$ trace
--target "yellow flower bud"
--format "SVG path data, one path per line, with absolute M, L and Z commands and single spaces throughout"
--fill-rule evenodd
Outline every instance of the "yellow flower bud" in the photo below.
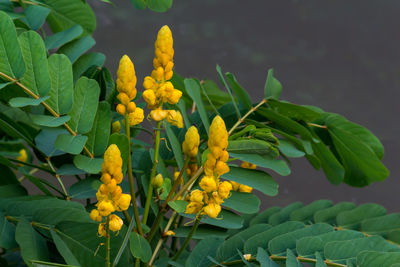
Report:
M 251 254 L 245 254 L 244 253 L 243 258 L 248 261 L 249 260 L 251 259 Z
M 130 99 L 134 99 L 136 95 L 136 83 L 137 81 L 134 66 L 132 62 L 128 56 L 124 55 L 121 59 L 117 73 L 117 89 L 119 92 L 123 92 L 127 94 L 128 95 Z
M 121 115 L 125 115 L 126 111 L 126 107 L 122 104 L 118 104 L 116 107 L 117 114 L 118 113 Z
M 217 189 L 217 185 L 215 180 L 214 177 L 210 176 L 204 176 L 200 182 L 199 185 L 204 191 L 209 192 L 216 191 Z
M 256 169 L 257 166 L 254 164 L 244 161 L 241 165 L 242 168 L 252 169 Z
M 120 121 L 116 121 L 112 123 L 112 133 L 119 133 L 121 129 L 121 125 Z
M 218 176 L 222 175 L 229 172 L 229 167 L 225 162 L 221 161 L 217 161 L 217 163 L 215 167 L 215 170 Z
M 153 178 L 151 182 L 154 188 L 160 188 L 163 184 L 164 180 L 162 174 L 159 174 L 154 177 Z
M 132 101 L 128 103 L 127 108 L 127 112 L 130 113 L 134 112 L 136 108 L 136 104 Z
M 149 89 L 143 92 L 142 96 L 146 103 L 150 106 L 155 106 L 157 102 L 156 101 L 156 96 L 153 90 Z
M 241 184 L 233 181 L 228 181 L 230 182 L 232 186 L 232 190 L 237 191 L 239 190 L 240 185 Z
M 193 190 L 190 194 L 190 201 L 193 202 L 201 202 L 202 204 L 204 196 L 203 194 L 203 191 L 199 190 Z
M 156 85 L 156 81 L 150 76 L 146 76 L 143 83 L 143 87 L 147 90 L 154 90 Z
M 114 173 L 113 179 L 115 179 L 116 183 L 119 184 L 122 182 L 123 178 L 123 176 L 122 172 L 123 171 L 119 172 L 115 174 Z
M 125 93 L 120 93 L 117 95 L 117 99 L 124 105 L 127 106 L 130 101 L 129 96 Z
M 123 224 L 123 222 L 121 218 L 114 214 L 110 216 L 109 221 L 109 229 L 114 232 L 120 230 Z
M 200 143 L 200 136 L 199 136 L 197 128 L 195 126 L 191 126 L 186 133 L 184 142 L 182 144 L 182 152 L 188 157 L 193 158 L 197 156 L 198 151 L 198 147 Z
M 95 221 L 101 222 L 102 218 L 102 217 L 97 209 L 93 209 L 90 213 L 90 218 Z
M 103 173 L 100 179 L 104 184 L 106 184 L 110 183 L 111 179 L 112 179 L 110 175 L 107 173 Z
M 207 203 L 207 204 L 211 203 L 215 203 L 219 205 L 223 203 L 224 201 L 222 197 L 217 193 L 219 192 L 214 192 L 212 193 L 212 197 Z
M 117 210 L 119 211 L 123 211 L 128 209 L 131 201 L 131 195 L 127 194 L 122 194 L 118 200 L 116 204 Z
M 111 193 L 114 192 L 115 188 L 116 190 L 117 184 L 115 179 L 111 179 L 109 183 L 105 186 L 107 186 L 107 191 Z
M 199 202 L 190 202 L 186 207 L 185 213 L 188 214 L 196 214 L 202 209 L 203 205 L 203 203 Z
M 129 123 L 132 127 L 133 126 L 140 124 L 144 119 L 144 112 L 142 108 L 136 107 L 136 110 L 135 108 L 134 112 L 129 113 Z
M 171 236 L 175 235 L 175 232 L 171 231 L 173 230 L 169 230 L 165 232 L 164 231 L 163 236 Z
M 101 223 L 100 225 L 99 223 L 98 232 L 99 236 L 107 237 L 107 231 L 105 223 Z
M 183 128 L 183 120 L 182 116 L 180 112 L 175 110 L 168 110 L 168 111 L 167 115 L 166 120 L 173 125 L 177 126 L 179 128 Z
M 167 112 L 166 110 L 159 109 L 155 109 L 150 112 L 150 117 L 155 121 L 160 121 L 166 118 L 168 113 Z
M 15 159 L 20 161 L 22 162 L 26 162 L 28 157 L 27 153 L 25 149 L 21 149 L 20 151 L 19 149 L 19 156 Z M 25 164 L 18 163 L 18 166 L 22 166 Z
M 103 216 L 107 216 L 111 213 L 115 211 L 115 209 L 113 205 L 110 201 L 104 200 L 99 203 L 98 204 L 98 210 L 100 215 Z
M 205 214 L 212 218 L 216 218 L 219 214 L 221 210 L 221 206 L 215 203 L 211 203 L 206 206 L 205 205 L 204 210 L 203 208 Z
M 232 189 L 232 184 L 226 181 L 225 181 L 221 183 L 220 183 L 218 187 L 218 193 L 221 198 L 225 199 L 229 197 L 230 192 Z
M 122 192 L 122 188 L 120 186 L 116 186 L 115 190 L 112 193 L 112 200 L 115 201 L 119 200 L 120 196 L 121 198 Z
M 241 184 L 239 188 L 239 192 L 251 193 L 253 189 L 252 187 L 245 185 Z

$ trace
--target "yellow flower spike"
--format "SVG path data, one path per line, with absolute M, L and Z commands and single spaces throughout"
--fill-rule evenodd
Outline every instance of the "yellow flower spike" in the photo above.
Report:
M 104 184 L 106 184 L 110 183 L 111 179 L 112 179 L 110 175 L 108 173 L 104 173 L 104 175 L 103 173 L 100 179 Z
M 183 128 L 183 118 L 180 112 L 175 110 L 168 110 L 166 120 L 173 125 L 178 127 L 179 128 Z
M 109 229 L 114 232 L 120 230 L 123 224 L 123 222 L 121 218 L 114 214 L 112 214 L 109 219 Z
M 126 107 L 122 104 L 118 104 L 116 107 L 117 114 L 118 112 L 119 114 L 124 116 L 126 112 Z
M 204 176 L 200 182 L 199 185 L 204 191 L 209 192 L 216 191 L 217 189 L 217 185 L 215 180 L 213 176 Z
M 115 211 L 115 209 L 111 201 L 106 200 L 102 200 L 98 205 L 98 210 L 100 215 L 103 216 L 107 216 L 113 212 Z
M 230 192 L 232 189 L 232 184 L 227 181 L 223 181 L 225 182 L 220 183 L 218 187 L 218 193 L 221 198 L 225 199 L 229 197 Z
M 219 204 L 213 203 L 209 203 L 208 205 L 203 208 L 205 214 L 212 218 L 216 218 L 219 214 L 221 210 L 221 206 Z
M 152 180 L 151 182 L 154 188 L 160 188 L 163 184 L 164 180 L 162 174 L 157 174 Z
M 102 221 L 102 217 L 97 209 L 93 209 L 90 213 L 90 218 L 95 221 L 101 222 Z
M 98 232 L 99 236 L 101 236 L 106 237 L 107 235 L 107 231 L 105 223 L 101 223 L 100 225 L 99 223 Z
M 197 202 L 202 203 L 204 198 L 204 196 L 203 191 L 196 189 L 197 190 L 193 190 L 190 194 L 190 201 L 193 202 Z
M 131 195 L 127 194 L 121 194 L 120 198 L 117 200 L 116 205 L 118 211 L 123 211 L 128 209 L 130 205 L 131 199 Z
M 116 121 L 112 123 L 112 133 L 119 133 L 121 129 L 121 125 L 120 121 Z
M 252 187 L 245 185 L 241 184 L 239 187 L 239 192 L 251 193 L 253 189 Z
M 135 98 L 136 94 L 136 86 L 137 80 L 133 63 L 127 55 L 125 55 L 121 58 L 117 74 L 117 89 L 121 94 L 121 92 L 126 93 L 130 99 L 131 100 Z
M 196 157 L 198 152 L 198 147 L 200 143 L 200 136 L 199 136 L 197 128 L 195 126 L 191 126 L 187 131 L 185 135 L 185 139 L 183 143 L 182 144 L 182 151 L 187 157 L 192 158 Z
M 150 117 L 155 121 L 160 121 L 166 118 L 168 114 L 169 113 L 165 110 L 159 109 L 155 109 L 150 112 Z
M 203 203 L 199 202 L 190 202 L 186 207 L 185 213 L 188 214 L 196 214 L 202 209 L 203 205 Z
M 25 149 L 21 149 L 20 151 L 19 149 L 19 156 L 15 159 L 23 162 L 26 162 L 28 158 L 28 157 L 27 153 Z M 23 164 L 19 163 L 18 162 L 18 166 L 23 166 Z
M 135 108 L 134 112 L 129 113 L 129 123 L 132 127 L 133 126 L 140 124 L 144 119 L 144 112 L 142 108 L 136 107 L 136 110 Z

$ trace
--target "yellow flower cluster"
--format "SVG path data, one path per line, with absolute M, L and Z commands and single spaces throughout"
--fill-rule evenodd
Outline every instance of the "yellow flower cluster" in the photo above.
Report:
M 200 136 L 199 136 L 197 128 L 195 126 L 191 126 L 186 133 L 184 142 L 182 144 L 182 150 L 186 157 L 190 159 L 190 162 L 186 171 L 188 176 L 192 176 L 198 169 L 197 161 L 196 159 L 198 152 L 198 148 L 200 144 Z
M 224 199 L 228 198 L 232 189 L 232 184 L 227 181 L 220 182 L 219 177 L 225 173 L 229 172 L 229 168 L 226 162 L 230 156 L 227 151 L 228 141 L 228 133 L 222 117 L 216 116 L 212 122 L 209 133 L 208 147 L 210 152 L 207 156 L 207 160 L 204 166 L 205 175 L 200 182 L 199 185 L 202 190 L 193 190 L 188 198 L 189 203 L 186 208 L 186 213 L 191 214 L 199 214 L 197 213 L 205 214 L 212 218 L 216 218 L 219 214 L 221 210 L 221 205 L 224 201 Z
M 132 101 L 136 96 L 137 92 L 136 87 L 137 80 L 133 63 L 127 55 L 125 55 L 121 58 L 117 74 L 117 89 L 119 93 L 117 97 L 120 102 L 116 108 L 117 112 L 122 115 L 128 114 L 129 122 L 131 126 L 137 125 L 142 122 L 144 118 L 144 113 L 142 108 L 136 107 L 136 104 Z
M 109 229 L 112 231 L 119 231 L 123 224 L 123 220 L 116 215 L 111 213 L 118 211 L 124 211 L 128 209 L 131 201 L 131 196 L 128 194 L 123 194 L 120 186 L 118 186 L 122 181 L 123 177 L 122 170 L 122 160 L 119 148 L 114 144 L 109 146 L 104 155 L 104 161 L 102 167 L 102 174 L 101 179 L 102 183 L 96 194 L 98 202 L 96 205 L 98 209 L 93 209 L 90 214 L 90 218 L 95 221 L 101 222 L 103 217 L 107 217 Z M 106 223 L 100 223 L 98 230 L 99 235 L 103 236 L 107 235 L 107 228 Z
M 159 30 L 155 44 L 155 57 L 153 61 L 154 70 L 152 72 L 151 76 L 145 77 L 143 84 L 145 90 L 143 93 L 143 98 L 146 102 L 150 110 L 151 108 L 150 117 L 155 121 L 160 121 L 165 119 L 170 123 L 180 128 L 183 128 L 183 121 L 181 113 L 179 111 L 171 110 L 163 110 L 163 103 L 168 103 L 172 105 L 177 104 L 182 95 L 181 91 L 174 88 L 173 84 L 169 81 L 173 75 L 172 69 L 174 65 L 173 60 L 174 53 L 173 46 L 173 39 L 171 31 L 168 26 L 165 25 Z
M 247 193 L 251 193 L 253 189 L 252 187 L 242 184 L 233 181 L 229 181 L 232 185 L 232 189 L 235 191 L 243 192 Z M 241 165 L 242 168 L 252 169 L 256 169 L 257 166 L 254 164 L 247 162 L 244 161 Z
M 28 158 L 28 157 L 27 153 L 25 149 L 21 149 L 20 151 L 19 149 L 19 156 L 15 159 L 20 161 L 22 162 L 26 162 Z M 23 166 L 24 165 L 20 163 L 16 164 L 19 166 Z

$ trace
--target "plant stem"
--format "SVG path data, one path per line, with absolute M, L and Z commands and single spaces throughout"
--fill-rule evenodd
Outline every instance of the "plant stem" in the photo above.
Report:
M 320 128 L 327 129 L 329 128 L 325 125 L 321 125 L 312 123 L 307 123 L 308 126 Z
M 109 215 L 106 220 L 106 251 L 106 267 L 110 267 L 110 239 L 109 222 Z
M 260 103 L 250 109 L 243 117 L 239 118 L 237 122 L 235 124 L 230 130 L 228 133 L 228 135 L 232 135 L 230 134 L 246 119 L 249 115 L 255 111 L 261 106 L 266 103 L 267 103 L 267 99 L 263 99 Z
M 24 85 L 17 80 L 9 76 L 4 73 L 0 72 L 0 76 L 1 76 L 10 81 L 14 83 L 24 90 L 25 92 L 26 93 L 35 99 L 41 98 Z M 50 107 L 46 102 L 42 101 L 41 103 L 53 116 L 57 118 L 61 116 L 60 115 Z M 77 133 L 72 129 L 70 127 L 67 123 L 64 123 L 63 125 L 71 135 L 76 136 L 77 136 Z M 94 156 L 88 149 L 85 144 L 84 149 L 85 152 L 89 157 L 94 158 Z
M 182 253 L 185 249 L 186 247 L 189 243 L 193 235 L 197 229 L 200 223 L 200 221 L 202 217 L 202 215 L 201 215 L 197 217 L 196 218 L 194 225 L 193 225 L 191 230 L 186 238 L 184 242 L 176 254 L 173 258 L 174 261 L 177 260 Z
M 135 191 L 134 186 L 132 170 L 131 150 L 130 129 L 129 119 L 128 115 L 125 115 L 125 130 L 128 140 L 128 163 L 127 167 L 128 175 L 128 179 L 130 188 L 132 205 L 133 205 L 133 211 L 137 229 L 140 235 L 144 236 L 143 235 L 142 227 L 140 221 L 138 209 L 136 201 Z
M 65 187 L 61 179 L 61 176 L 58 174 L 57 174 L 55 169 L 52 164 L 50 160 L 50 158 L 46 158 L 46 160 L 49 166 L 53 171 L 55 174 L 55 176 L 60 185 L 65 196 L 66 200 L 70 200 L 70 197 L 69 197 Z
M 160 140 L 160 132 L 161 122 L 160 120 L 157 124 L 156 133 L 155 143 L 154 158 L 153 166 L 151 172 L 146 201 L 144 211 L 142 222 L 145 224 L 147 223 L 151 201 L 152 199 L 153 187 L 151 182 L 154 177 L 155 177 L 157 169 L 158 159 Z

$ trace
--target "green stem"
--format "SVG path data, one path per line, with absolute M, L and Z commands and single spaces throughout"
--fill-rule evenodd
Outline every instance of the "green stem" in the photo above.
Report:
M 130 131 L 129 118 L 127 114 L 125 117 L 125 130 L 128 140 L 128 164 L 127 168 L 128 174 L 128 178 L 131 195 L 131 197 L 133 208 L 133 212 L 136 224 L 136 228 L 137 228 L 139 234 L 143 236 L 143 232 L 142 227 L 140 221 L 138 209 L 136 201 L 135 191 L 134 186 L 132 170 L 131 149 Z
M 156 133 L 155 145 L 154 158 L 153 166 L 151 172 L 149 183 L 147 196 L 144 211 L 142 222 L 146 225 L 148 217 L 149 214 L 150 206 L 152 198 L 153 188 L 151 181 L 155 177 L 157 168 L 160 140 L 160 134 L 161 122 L 160 120 L 157 124 Z
M 57 180 L 60 185 L 65 196 L 66 201 L 67 200 L 70 200 L 70 197 L 69 197 L 65 187 L 61 179 L 61 176 L 58 174 L 56 174 L 56 171 L 52 164 L 50 160 L 50 158 L 46 158 L 46 160 L 48 164 L 51 169 L 55 174 L 55 176 Z
M 109 215 L 106 220 L 106 251 L 106 267 L 110 267 L 110 239 L 109 222 Z
M 191 239 L 198 227 L 200 223 L 201 217 L 202 217 L 201 215 L 197 217 L 196 218 L 194 225 L 193 225 L 191 230 L 186 238 L 184 242 L 176 254 L 173 258 L 174 261 L 176 261 L 183 252 L 184 251 L 186 247 L 189 243 Z
M 138 258 L 136 258 L 135 263 L 135 267 L 139 267 L 140 265 L 140 259 Z

